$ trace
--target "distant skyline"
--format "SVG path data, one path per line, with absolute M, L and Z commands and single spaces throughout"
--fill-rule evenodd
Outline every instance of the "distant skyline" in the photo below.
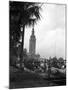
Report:
M 57 58 L 62 57 L 65 59 L 65 5 L 49 4 L 43 4 L 42 6 L 42 10 L 40 12 L 41 16 L 41 20 L 38 21 L 34 28 L 35 32 L 36 40 L 36 54 L 40 54 L 41 57 L 49 58 L 50 56 L 52 57 L 56 56 Z M 26 48 L 29 53 L 29 41 L 32 30 L 32 27 L 26 27 L 25 33 L 24 48 Z

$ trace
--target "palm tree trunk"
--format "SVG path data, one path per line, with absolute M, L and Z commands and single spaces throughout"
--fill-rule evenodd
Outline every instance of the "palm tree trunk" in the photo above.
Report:
M 21 52 L 20 63 L 20 68 L 24 69 L 23 68 L 22 65 L 23 59 L 23 55 L 24 43 L 24 37 L 25 29 L 25 25 L 23 25 L 22 29 L 23 27 L 22 35 L 22 39 L 21 48 Z

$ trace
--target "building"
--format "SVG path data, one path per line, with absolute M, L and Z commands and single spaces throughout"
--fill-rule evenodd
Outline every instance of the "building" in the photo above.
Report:
M 30 37 L 29 46 L 29 52 L 30 56 L 34 57 L 36 52 L 36 38 L 34 34 L 34 27 L 32 30 L 32 33 Z

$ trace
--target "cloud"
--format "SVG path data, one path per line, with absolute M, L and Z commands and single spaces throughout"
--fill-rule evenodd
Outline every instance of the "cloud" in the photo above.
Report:
M 42 18 L 42 19 L 39 24 L 39 26 L 44 29 L 45 28 L 47 30 L 55 30 L 57 28 L 63 28 L 61 29 L 65 28 L 65 6 L 63 5 L 49 4 L 47 4 L 45 8 L 45 4 L 42 8 L 41 14 Z M 42 24 L 42 27 L 41 26 Z

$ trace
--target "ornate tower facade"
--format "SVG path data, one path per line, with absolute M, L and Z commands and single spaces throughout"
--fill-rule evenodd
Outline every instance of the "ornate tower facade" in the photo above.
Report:
M 29 48 L 29 53 L 32 57 L 33 56 L 35 55 L 36 43 L 36 38 L 34 34 L 34 27 L 32 30 L 32 33 L 30 37 Z

